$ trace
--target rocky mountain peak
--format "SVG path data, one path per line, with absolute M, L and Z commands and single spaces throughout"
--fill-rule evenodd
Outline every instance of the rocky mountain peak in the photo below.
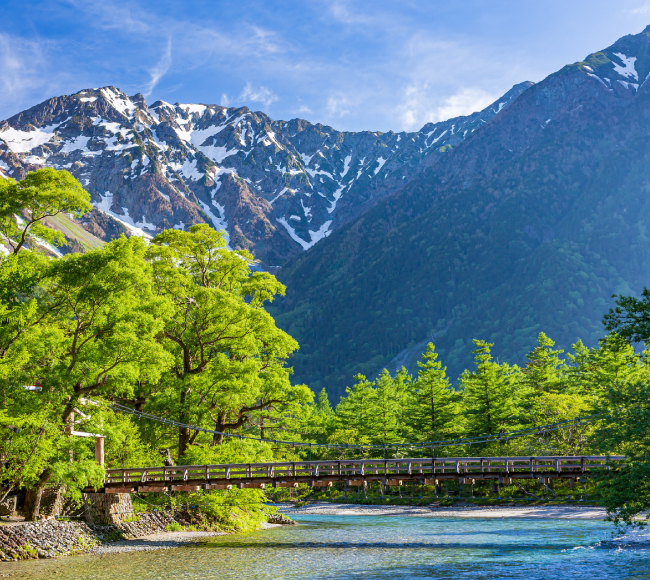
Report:
M 201 221 L 226 230 L 232 247 L 248 248 L 267 265 L 276 266 L 328 236 L 342 224 L 363 213 L 377 201 L 399 190 L 423 169 L 444 161 L 444 154 L 481 129 L 531 85 L 522 82 L 485 110 L 439 123 L 428 123 L 418 132 L 341 132 L 331 127 L 302 120 L 278 121 L 246 107 L 227 107 L 206 104 L 170 103 L 160 100 L 149 105 L 140 93 L 130 96 L 113 86 L 84 90 L 45 101 L 0 123 L 0 174 L 20 178 L 26 172 L 45 165 L 70 170 L 90 192 L 96 211 L 104 215 L 100 220 L 97 215 L 86 224 L 94 233 L 108 228 L 98 225 L 112 219 L 111 232 L 127 231 L 139 235 L 152 235 L 166 228 L 183 228 Z

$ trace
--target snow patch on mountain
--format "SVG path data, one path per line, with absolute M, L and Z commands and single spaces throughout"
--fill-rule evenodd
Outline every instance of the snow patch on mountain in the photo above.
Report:
M 623 66 L 618 65 L 616 62 L 612 61 L 615 71 L 622 76 L 634 79 L 638 81 L 638 74 L 635 68 L 636 57 L 629 57 L 621 53 L 614 53 L 614 55 L 620 59 Z

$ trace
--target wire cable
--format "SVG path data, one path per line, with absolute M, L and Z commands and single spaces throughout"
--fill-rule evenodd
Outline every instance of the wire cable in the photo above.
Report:
M 274 444 L 290 445 L 294 447 L 313 447 L 329 449 L 362 449 L 380 449 L 393 448 L 397 450 L 401 448 L 427 448 L 479 444 L 491 442 L 503 442 L 535 434 L 545 434 L 549 432 L 558 430 L 564 427 L 589 423 L 603 417 L 605 413 L 600 413 L 569 420 L 503 433 L 466 438 L 412 443 L 395 443 L 360 445 L 316 443 L 260 438 L 244 435 L 229 433 L 179 422 L 154 415 L 119 404 L 108 405 L 113 410 L 129 414 L 163 424 L 181 428 L 243 440 L 250 440 Z

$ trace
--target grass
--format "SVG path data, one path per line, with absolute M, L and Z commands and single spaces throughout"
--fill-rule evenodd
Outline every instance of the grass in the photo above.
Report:
M 172 522 L 172 523 L 166 525 L 166 530 L 170 532 L 175 532 L 184 531 L 184 528 L 180 524 L 176 522 Z

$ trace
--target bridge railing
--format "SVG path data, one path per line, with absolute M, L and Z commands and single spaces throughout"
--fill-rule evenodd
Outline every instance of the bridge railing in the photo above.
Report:
M 437 476 L 482 477 L 498 474 L 522 475 L 551 474 L 570 476 L 601 468 L 616 468 L 624 460 L 624 456 L 506 456 L 502 457 L 474 457 L 420 458 L 306 461 L 296 462 L 205 465 L 111 469 L 107 469 L 106 486 L 182 484 L 186 482 L 229 482 L 263 480 L 267 481 L 298 480 L 339 480 L 384 478 L 397 480 L 400 476 L 429 478 Z

